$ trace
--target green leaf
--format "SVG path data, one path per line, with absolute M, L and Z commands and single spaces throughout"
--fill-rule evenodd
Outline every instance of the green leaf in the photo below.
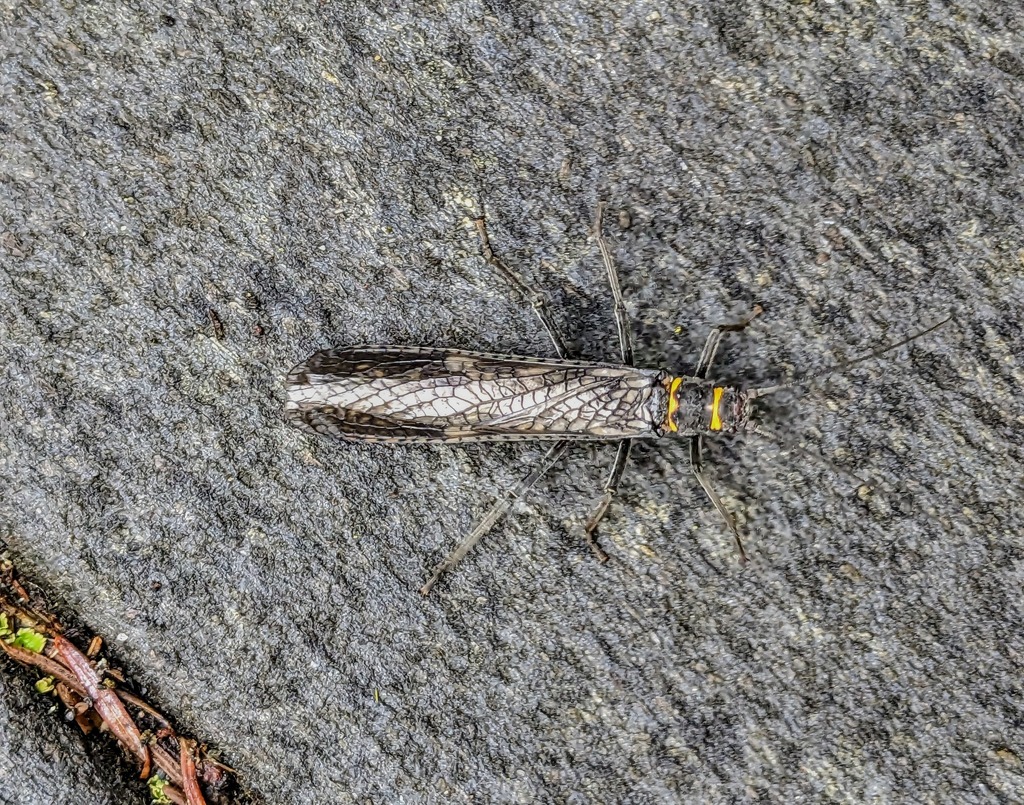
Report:
M 6 613 L 0 613 L 0 639 L 9 642 L 13 637 L 9 625 Z
M 147 783 L 153 803 L 156 805 L 171 805 L 171 800 L 164 791 L 167 784 L 167 780 L 157 775 L 153 775 L 148 779 Z
M 36 681 L 35 686 L 36 691 L 42 694 L 49 693 L 54 690 L 55 684 L 54 678 L 51 676 L 47 676 Z
M 20 628 L 17 633 L 13 641 L 13 645 L 39 654 L 45 646 L 46 638 L 38 632 L 29 628 Z

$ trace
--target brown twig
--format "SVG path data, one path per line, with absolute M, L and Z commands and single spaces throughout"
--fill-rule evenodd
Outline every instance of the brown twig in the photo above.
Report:
M 7 657 L 54 680 L 53 692 L 73 715 L 80 728 L 87 734 L 98 727 L 107 729 L 141 765 L 141 777 L 148 777 L 154 765 L 167 779 L 162 792 L 175 805 L 207 805 L 200 786 L 201 779 L 218 802 L 233 784 L 225 773 L 229 768 L 199 752 L 196 741 L 178 736 L 167 718 L 141 698 L 116 686 L 125 679 L 117 669 L 106 670 L 106 660 L 96 658 L 104 644 L 99 636 L 92 637 L 85 653 L 64 636 L 59 622 L 54 616 L 38 611 L 25 588 L 15 580 L 13 566 L 4 557 L 0 557 L 0 614 L 7 618 L 7 639 L 0 639 L 0 648 Z M 12 633 L 28 630 L 49 641 L 49 647 L 43 644 L 45 651 L 36 651 L 13 644 Z M 129 707 L 140 717 L 150 719 L 160 727 L 156 732 L 142 732 Z
M 84 688 L 64 665 L 43 655 L 12 645 L 0 640 L 0 648 L 11 658 L 23 665 L 40 669 L 45 676 L 50 676 L 67 686 L 81 697 L 85 697 L 87 694 Z
M 188 805 L 207 805 L 200 789 L 197 777 L 194 756 L 195 742 L 189 739 L 179 738 L 180 765 L 184 783 L 184 791 Z
M 150 755 L 148 749 L 142 740 L 140 731 L 113 689 L 102 687 L 102 680 L 87 657 L 71 643 L 60 635 L 53 635 L 52 640 L 62 660 L 73 673 L 86 692 L 93 705 L 110 730 L 126 749 L 136 756 L 142 763 L 142 777 L 149 777 Z

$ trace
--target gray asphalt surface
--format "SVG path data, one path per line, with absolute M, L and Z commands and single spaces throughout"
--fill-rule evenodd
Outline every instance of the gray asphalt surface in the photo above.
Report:
M 115 658 L 180 727 L 213 745 L 266 802 L 1018 802 L 1024 786 L 1021 655 L 1024 249 L 1024 15 L 1017 3 L 555 3 L 451 2 L 413 13 L 406 4 L 250 4 L 242 6 L 4 3 L 0 79 L 0 537 L 25 573 L 111 646 Z M 920 342 L 799 394 L 766 401 L 766 426 L 877 484 L 869 496 L 804 455 L 751 439 L 715 442 L 707 457 L 718 489 L 747 532 L 751 564 L 739 568 L 728 535 L 689 474 L 683 442 L 640 445 L 600 534 L 612 561 L 596 566 L 579 533 L 613 459 L 614 447 L 578 447 L 426 601 L 416 588 L 502 489 L 517 482 L 542 446 L 374 447 L 321 442 L 282 422 L 282 375 L 313 350 L 344 343 L 420 344 L 551 355 L 534 315 L 481 260 L 471 218 L 486 211 L 495 249 L 544 288 L 578 355 L 613 360 L 617 351 L 603 270 L 588 231 L 598 197 L 609 201 L 608 229 L 635 329 L 638 364 L 689 370 L 710 325 L 765 307 L 756 328 L 726 343 L 720 377 L 755 385 L 822 368 L 951 313 L 953 322 Z M 0 802 L 144 803 L 147 796 L 114 749 L 79 737 L 31 693 L 31 677 L 0 664 Z

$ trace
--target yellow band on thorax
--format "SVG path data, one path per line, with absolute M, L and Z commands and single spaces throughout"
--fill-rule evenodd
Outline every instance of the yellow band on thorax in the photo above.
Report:
M 724 387 L 715 387 L 713 390 L 713 399 L 712 412 L 710 424 L 710 430 L 721 430 L 723 426 L 719 411 L 720 404 L 724 391 Z
M 677 396 L 678 389 L 682 382 L 682 377 L 677 377 L 672 379 L 669 389 L 669 393 L 668 408 L 665 425 L 670 432 L 677 432 L 678 428 L 675 419 L 679 406 L 679 402 Z

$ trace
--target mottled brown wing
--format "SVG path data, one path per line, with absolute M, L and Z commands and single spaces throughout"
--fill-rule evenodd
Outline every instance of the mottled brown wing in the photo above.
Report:
M 565 361 L 419 347 L 355 346 L 319 351 L 290 372 L 287 379 L 288 400 L 285 410 L 290 420 L 317 433 L 347 440 L 395 442 L 464 441 L 497 441 L 515 439 L 622 439 L 656 435 L 666 403 L 662 372 L 607 364 Z

